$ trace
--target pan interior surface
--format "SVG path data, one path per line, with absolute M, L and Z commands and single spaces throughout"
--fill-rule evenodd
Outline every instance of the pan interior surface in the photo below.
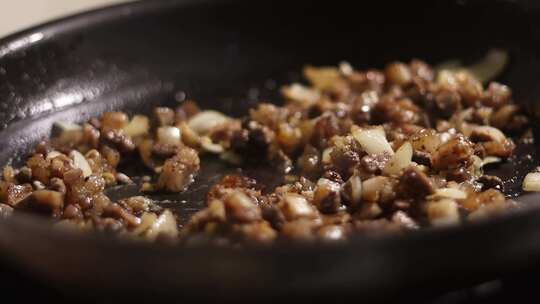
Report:
M 334 65 L 345 60 L 357 68 L 381 67 L 386 62 L 419 58 L 432 64 L 454 58 L 469 62 L 476 60 L 492 48 L 502 48 L 509 52 L 511 60 L 500 81 L 513 87 L 517 99 L 527 104 L 540 95 L 531 90 L 538 78 L 530 77 L 539 67 L 531 25 L 521 8 L 504 1 L 495 1 L 491 6 L 467 5 L 452 1 L 435 1 L 429 4 L 398 4 L 386 1 L 368 4 L 360 11 L 341 1 L 325 6 L 306 1 L 254 3 L 243 1 L 148 1 L 96 12 L 44 26 L 0 41 L 0 141 L 3 147 L 0 153 L 0 164 L 19 164 L 31 147 L 50 135 L 52 123 L 58 120 L 80 122 L 109 110 L 123 110 L 129 113 L 144 112 L 157 105 L 175 105 L 187 99 L 196 100 L 203 108 L 219 110 L 236 117 L 243 115 L 259 101 L 279 102 L 279 86 L 294 81 L 301 81 L 301 69 L 305 64 Z M 425 256 L 435 266 L 434 251 L 419 249 L 424 242 L 435 242 L 453 258 L 464 257 L 452 245 L 459 246 L 456 240 L 487 253 L 497 247 L 493 243 L 472 244 L 486 230 L 473 226 L 465 238 L 459 229 L 440 235 L 441 240 L 417 237 L 370 247 L 367 241 L 344 250 L 321 249 L 319 258 L 313 256 L 302 262 L 292 255 L 295 250 L 275 249 L 273 258 L 258 252 L 248 257 L 223 254 L 214 262 L 202 267 L 206 258 L 217 257 L 208 252 L 193 254 L 146 248 L 124 260 L 123 271 L 142 265 L 145 270 L 132 270 L 139 275 L 150 274 L 156 276 L 155 283 L 135 284 L 143 290 L 169 294 L 167 289 L 181 286 L 186 295 L 197 296 L 200 289 L 230 278 L 214 296 L 236 297 L 230 293 L 248 286 L 252 288 L 247 294 L 257 294 L 268 284 L 284 284 L 275 288 L 277 294 L 292 290 L 303 292 L 316 290 L 319 286 L 330 286 L 345 293 L 361 293 L 370 297 L 383 297 L 370 290 L 378 284 L 400 292 L 418 282 L 428 285 L 426 277 L 437 278 L 437 283 L 460 284 L 439 272 L 451 270 L 452 263 L 438 268 L 413 270 L 411 262 Z M 202 172 L 188 191 L 179 195 L 158 195 L 154 198 L 176 211 L 183 222 L 203 206 L 206 190 L 224 174 L 238 170 L 215 159 L 203 159 Z M 512 161 L 488 172 L 503 176 L 506 194 L 513 197 L 520 195 L 522 177 L 538 165 L 537 145 L 520 145 Z M 36 252 L 44 253 L 52 248 L 46 242 L 65 242 L 90 263 L 80 269 L 95 274 L 93 254 L 100 253 L 68 237 L 52 237 L 35 242 Z M 32 261 L 32 267 L 60 282 L 83 277 L 95 284 L 95 280 L 65 269 L 61 270 Z M 454 271 L 473 265 L 482 279 L 500 270 L 491 268 L 505 261 L 501 254 L 492 256 L 492 263 L 464 262 Z M 0 232 L 0 244 L 13 246 L 12 253 L 20 256 L 32 240 L 30 235 L 18 242 Z M 100 275 L 108 274 L 116 293 L 131 288 L 121 281 L 122 275 L 103 269 Z M 132 195 L 138 191 L 134 186 L 108 190 L 113 198 Z M 109 243 L 102 248 L 112 250 L 112 259 L 119 258 L 127 249 Z M 152 258 L 148 254 L 155 250 L 163 254 L 164 261 L 151 264 Z M 266 169 L 254 174 L 263 180 L 270 180 L 271 170 Z M 509 244 L 507 259 L 534 247 L 519 251 Z M 331 268 L 321 261 L 323 257 L 341 260 Z M 36 40 L 25 46 L 13 47 L 17 42 L 32 37 Z M 52 264 L 67 256 L 67 251 L 49 258 Z M 519 199 L 532 203 L 538 199 L 538 195 L 526 195 Z M 382 253 L 393 248 L 403 255 L 398 258 Z M 170 281 L 169 277 L 193 275 L 191 283 L 185 277 Z M 369 247 L 360 259 L 352 253 Z M 530 234 L 522 234 L 521 241 L 530 240 Z M 363 278 L 366 274 L 373 275 L 373 282 Z M 225 258 L 231 258 L 225 265 L 217 263 Z M 28 263 L 29 256 L 23 254 L 22 260 Z M 194 266 L 185 266 L 187 261 L 192 261 Z M 353 282 L 362 286 L 357 291 Z M 260 279 L 249 282 L 257 274 Z M 388 271 L 388 264 L 397 267 Z M 19 228 L 5 231 L 20 232 Z M 440 245 L 443 240 L 453 240 Z

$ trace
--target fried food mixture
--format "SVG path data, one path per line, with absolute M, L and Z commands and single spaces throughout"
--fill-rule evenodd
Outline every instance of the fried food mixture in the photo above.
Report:
M 131 117 L 121 112 L 108 112 L 81 125 L 60 122 L 55 125 L 62 131 L 57 136 L 36 146 L 26 165 L 16 170 L 5 166 L 0 184 L 0 218 L 22 211 L 48 215 L 58 221 L 57 225 L 141 237 L 148 240 L 167 239 L 186 244 L 205 242 L 233 245 L 249 242 L 271 244 L 278 240 L 345 240 L 352 234 L 408 231 L 430 226 L 454 224 L 500 212 L 517 205 L 501 193 L 503 183 L 499 177 L 484 174 L 482 167 L 489 163 L 503 161 L 512 155 L 515 145 L 512 139 L 527 136 L 528 119 L 513 101 L 510 88 L 497 82 L 482 84 L 470 71 L 459 69 L 436 70 L 420 60 L 390 63 L 382 70 L 372 69 L 359 72 L 344 62 L 337 67 L 305 67 L 304 74 L 310 86 L 296 83 L 282 87 L 284 106 L 261 103 L 242 118 L 233 118 L 212 110 L 200 110 L 195 102 L 187 101 L 175 108 L 157 107 L 152 116 L 138 115 Z M 197 178 L 203 152 L 214 154 L 237 168 L 266 161 L 285 181 L 282 185 L 264 192 L 258 181 L 243 175 L 229 175 L 213 186 L 207 195 L 207 207 L 197 213 L 185 224 L 179 226 L 173 212 L 160 207 L 145 195 L 113 201 L 103 192 L 109 186 L 133 183 L 131 178 L 116 169 L 123 158 L 142 163 L 155 172 L 155 177 L 143 179 L 141 193 L 150 193 L 155 191 L 182 192 Z

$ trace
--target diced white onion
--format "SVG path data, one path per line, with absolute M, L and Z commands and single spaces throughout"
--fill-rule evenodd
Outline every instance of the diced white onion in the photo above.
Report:
M 46 205 L 52 208 L 60 208 L 63 206 L 64 202 L 64 194 L 56 191 L 49 190 L 45 190 L 41 189 L 43 190 L 38 190 L 33 192 L 32 194 L 34 199 L 38 204 L 42 205 Z
M 378 200 L 380 193 L 386 185 L 389 178 L 384 176 L 375 176 L 362 182 L 362 200 L 369 202 L 375 202 Z
M 173 145 L 179 145 L 181 142 L 181 133 L 180 128 L 167 126 L 168 127 L 162 127 L 158 128 L 157 132 L 157 136 L 158 142 L 162 144 Z
M 180 122 L 177 127 L 181 129 L 180 130 L 182 135 L 182 139 L 183 143 L 193 148 L 198 148 L 200 145 L 201 139 L 199 135 L 188 126 L 186 122 Z
M 212 142 L 212 140 L 207 136 L 203 136 L 201 139 L 201 145 L 202 149 L 208 152 L 216 154 L 220 154 L 220 153 L 224 152 L 224 148 L 220 145 Z
M 467 73 L 484 84 L 495 78 L 503 71 L 507 64 L 509 56 L 506 51 L 498 49 L 490 49 L 484 58 L 477 62 L 469 66 L 463 66 L 461 61 L 457 60 L 450 60 L 440 64 L 435 67 L 438 76 L 437 79 L 439 83 L 448 83 L 447 79 L 450 77 L 454 77 L 454 74 L 458 72 Z
M 386 138 L 384 130 L 382 127 L 378 127 L 369 129 L 361 129 L 357 127 L 355 129 L 353 126 L 352 133 L 353 137 L 357 140 L 365 151 L 369 154 L 377 154 L 388 153 L 393 155 L 394 153 L 389 143 Z
M 331 161 L 331 154 L 334 148 L 330 147 L 323 150 L 322 157 L 322 163 L 325 164 L 329 164 Z
M 131 120 L 123 129 L 125 133 L 126 134 L 131 137 L 135 137 L 147 134 L 149 132 L 150 126 L 149 120 L 146 116 L 142 115 L 135 115 Z
M 459 223 L 459 214 L 458 207 L 457 203 L 453 200 L 449 199 L 443 199 L 438 201 L 432 202 L 427 203 L 427 214 L 430 221 L 432 225 L 437 226 L 444 226 Z
M 290 193 L 285 194 L 283 198 L 285 203 L 284 206 L 283 211 L 286 217 L 290 219 L 297 219 L 303 217 L 310 217 L 314 215 L 315 211 L 313 207 L 307 202 L 306 198 L 298 194 Z
M 485 83 L 497 77 L 504 69 L 507 64 L 508 60 L 508 54 L 506 51 L 498 49 L 491 49 L 482 60 L 468 67 L 467 70 L 477 78 L 481 82 Z
M 47 152 L 46 158 L 47 160 L 51 160 L 59 156 L 64 155 L 60 152 L 56 151 L 52 151 L 48 153 Z
M 145 212 L 141 217 L 141 223 L 131 232 L 136 235 L 140 235 L 146 232 L 154 223 L 157 219 L 157 215 L 155 213 L 151 213 Z
M 396 152 L 388 163 L 384 169 L 384 173 L 388 175 L 394 175 L 399 173 L 411 164 L 413 154 L 413 150 L 412 146 L 410 142 L 405 142 Z
M 506 140 L 506 136 L 503 133 L 503 132 L 496 128 L 489 126 L 475 126 L 472 130 L 472 135 L 476 134 L 486 136 L 497 142 L 503 142 Z
M 523 190 L 529 192 L 539 192 L 540 190 L 540 172 L 534 172 L 532 173 L 528 173 L 525 177 L 523 183 Z
M 473 176 L 477 178 L 483 175 L 483 171 L 482 166 L 483 166 L 483 162 L 481 158 L 475 155 L 472 156 L 473 162 Z
M 445 70 L 451 70 L 460 68 L 462 65 L 461 61 L 456 59 L 452 59 L 440 63 L 435 66 L 434 69 L 434 70 L 438 71 Z
M 188 126 L 199 135 L 204 135 L 208 133 L 211 129 L 220 124 L 227 122 L 230 118 L 222 113 L 215 111 L 210 110 L 204 111 L 198 113 L 189 119 Z
M 455 72 L 451 70 L 445 69 L 438 71 L 436 79 L 436 82 L 440 85 L 445 87 L 446 88 L 453 88 L 458 86 L 458 84 L 457 80 L 455 76 Z
M 252 198 L 240 191 L 238 190 L 232 193 L 227 197 L 227 201 L 225 202 L 229 202 L 236 206 L 239 206 L 245 208 L 253 208 L 255 204 L 252 199 Z
M 82 128 L 80 125 L 73 123 L 61 121 L 56 121 L 55 123 L 54 121 L 54 126 L 58 128 L 62 131 L 75 131 L 82 130 Z
M 341 76 L 339 70 L 335 67 L 320 67 L 306 66 L 304 69 L 304 75 L 313 86 L 318 89 L 323 90 L 330 88 Z
M 145 235 L 148 239 L 153 240 L 160 235 L 166 235 L 172 237 L 172 238 L 177 237 L 178 233 L 178 229 L 176 220 L 173 214 L 169 210 L 165 210 L 153 223 L 150 228 L 146 231 Z
M 383 211 L 379 205 L 379 204 L 371 202 L 367 202 L 363 204 L 362 204 L 360 208 L 354 216 L 359 218 L 357 219 L 365 219 L 363 220 L 369 219 L 373 219 L 379 216 Z
M 71 151 L 69 156 L 73 161 L 75 167 L 81 169 L 84 177 L 88 177 L 88 176 L 92 175 L 92 170 L 88 162 L 84 156 L 79 151 L 75 150 L 74 150 L 72 151 Z
M 398 223 L 401 226 L 408 229 L 414 230 L 420 228 L 417 222 L 410 217 L 406 212 L 402 211 L 398 211 L 393 214 L 392 218 L 392 222 Z
M 461 200 L 462 199 L 466 199 L 467 195 L 464 191 L 454 188 L 441 188 L 436 190 L 434 194 L 431 195 L 427 198 L 431 199 L 435 199 L 446 198 Z
M 482 166 L 485 166 L 489 164 L 501 162 L 502 161 L 501 158 L 492 156 L 486 156 L 482 161 Z
M 437 133 L 426 130 L 421 132 L 418 137 L 411 138 L 413 147 L 417 150 L 429 153 L 434 153 L 438 148 L 442 144 L 446 141 L 452 136 L 449 134 L 445 136 L 446 133 L 441 133 L 437 134 Z
M 352 175 L 349 179 L 347 183 L 350 185 L 350 199 L 352 204 L 358 204 L 361 202 L 362 198 L 362 181 L 360 177 L 356 175 Z
M 147 140 L 144 140 L 140 143 L 138 148 L 140 156 L 144 164 L 150 168 L 154 168 L 155 164 L 153 160 L 152 159 L 152 148 L 154 144 L 154 141 L 150 139 L 145 139 Z
M 350 63 L 345 61 L 341 61 L 339 65 L 339 70 L 342 74 L 347 76 L 352 74 L 354 71 L 354 69 Z
M 321 98 L 320 92 L 316 90 L 302 85 L 297 83 L 291 84 L 293 85 L 283 87 L 282 94 L 288 99 L 298 102 L 310 104 L 317 102 Z

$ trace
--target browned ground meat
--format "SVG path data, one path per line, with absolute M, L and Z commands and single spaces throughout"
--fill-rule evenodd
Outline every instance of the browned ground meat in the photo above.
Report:
M 0 184 L 0 219 L 21 211 L 41 213 L 55 218 L 59 225 L 106 231 L 149 239 L 170 239 L 189 245 L 209 242 L 219 245 L 235 245 L 247 242 L 270 244 L 280 239 L 299 240 L 343 241 L 353 234 L 409 231 L 432 225 L 445 225 L 496 213 L 516 205 L 500 192 L 504 185 L 499 177 L 482 174 L 482 165 L 488 161 L 503 161 L 512 155 L 516 144 L 506 134 L 523 137 L 528 127 L 528 119 L 513 101 L 511 91 L 507 86 L 493 82 L 486 87 L 466 71 L 436 71 L 419 59 L 409 63 L 395 62 L 380 70 L 357 71 L 345 63 L 338 67 L 306 67 L 304 73 L 311 86 L 292 84 L 281 88 L 285 102 L 283 106 L 261 103 L 242 118 L 233 118 L 212 110 L 201 111 L 194 101 L 187 101 L 176 108 L 157 107 L 151 116 L 137 115 L 131 117 L 121 112 L 108 112 L 81 125 L 59 123 L 60 133 L 49 141 L 38 144 L 24 166 L 18 169 L 6 166 Z M 141 193 L 154 191 L 181 192 L 191 185 L 203 163 L 199 157 L 203 153 L 217 154 L 225 161 L 239 167 L 267 163 L 286 182 L 272 190 L 243 175 L 228 175 L 213 186 L 206 196 L 207 206 L 180 227 L 171 211 L 162 208 L 143 195 L 113 201 L 103 193 L 107 187 L 119 184 L 133 184 L 132 178 L 117 170 L 121 160 L 138 158 L 156 174 L 155 184 L 146 179 L 141 185 Z

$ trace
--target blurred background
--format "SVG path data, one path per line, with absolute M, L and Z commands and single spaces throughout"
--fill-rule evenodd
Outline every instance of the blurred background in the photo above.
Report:
M 1 1 L 0 20 L 0 37 L 2 37 L 19 30 L 65 15 L 75 13 L 89 9 L 122 2 L 128 2 L 125 0 L 8 0 L 6 1 Z

